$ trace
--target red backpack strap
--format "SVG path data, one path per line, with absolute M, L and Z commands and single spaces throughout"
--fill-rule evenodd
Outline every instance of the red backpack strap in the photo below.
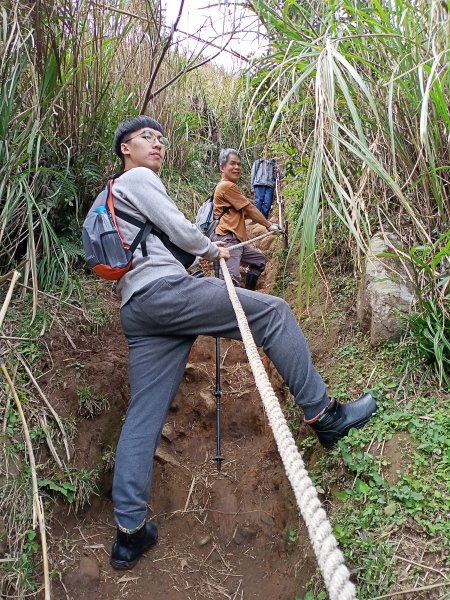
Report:
M 114 183 L 116 176 L 108 181 L 108 194 L 106 204 L 109 211 L 115 227 L 121 240 L 123 245 L 133 254 L 140 242 L 144 242 L 147 237 L 153 230 L 153 224 L 149 221 L 144 222 L 137 219 L 119 209 L 115 209 L 114 204 L 113 192 L 112 192 Z M 139 231 L 130 246 L 125 243 L 120 232 L 117 222 L 117 217 L 139 228 Z
M 108 183 L 108 194 L 106 202 L 107 207 L 113 221 L 115 227 L 117 231 L 123 244 L 123 240 L 118 227 L 114 206 L 113 195 L 113 191 L 112 193 L 114 183 L 114 179 L 111 179 Z

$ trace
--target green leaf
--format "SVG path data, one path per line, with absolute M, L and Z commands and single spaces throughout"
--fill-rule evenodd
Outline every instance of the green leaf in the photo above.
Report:
M 356 479 L 355 483 L 355 487 L 358 493 L 367 494 L 370 490 L 370 488 L 368 484 L 359 479 Z
M 336 492 L 334 496 L 340 500 L 344 501 L 348 498 L 353 495 L 353 491 L 351 490 L 343 490 L 345 491 Z

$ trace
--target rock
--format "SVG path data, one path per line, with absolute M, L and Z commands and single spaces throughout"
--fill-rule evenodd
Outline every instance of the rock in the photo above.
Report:
M 216 402 L 215 398 L 213 394 L 207 391 L 201 391 L 199 394 L 200 399 L 203 406 L 205 407 L 207 414 L 215 414 L 216 408 Z
M 233 540 L 236 545 L 241 545 L 244 540 L 244 539 L 239 530 L 238 528 L 234 533 Z
M 387 245 L 382 235 L 378 232 L 370 242 L 365 267 L 358 293 L 357 306 L 357 314 L 362 330 L 370 334 L 370 344 L 374 346 L 380 344 L 399 340 L 402 333 L 402 326 L 399 314 L 408 314 L 414 304 L 414 297 L 408 272 L 397 257 L 380 257 L 379 254 L 388 252 L 393 253 L 392 247 Z M 385 235 L 391 244 L 398 249 L 401 245 L 399 240 L 392 232 Z
M 259 527 L 253 524 L 253 525 L 248 524 L 240 527 L 240 531 L 245 540 L 249 541 L 250 540 L 254 538 L 257 534 L 259 530 Z
M 187 363 L 185 368 L 184 375 L 184 380 L 187 382 L 197 382 L 201 380 L 203 376 L 203 374 L 196 365 L 195 365 L 191 363 Z
M 171 423 L 165 423 L 165 424 L 162 431 L 162 435 L 167 441 L 171 442 L 176 438 L 177 434 L 174 427 Z
M 214 549 L 212 553 L 210 555 L 208 560 L 210 560 L 208 561 L 214 565 L 221 564 L 222 564 L 222 558 L 217 549 Z
M 233 540 L 238 546 L 244 542 L 248 542 L 252 540 L 257 534 L 260 528 L 255 525 L 251 525 L 245 524 L 247 525 L 241 525 L 236 528 L 233 538 Z
M 170 407 L 170 410 L 174 412 L 178 412 L 181 406 L 184 399 L 184 397 L 183 393 L 179 390 L 176 395 Z
M 270 527 L 273 527 L 275 524 L 274 518 L 270 515 L 266 513 L 262 512 L 260 516 L 260 518 L 261 522 Z
M 86 579 L 97 586 L 100 578 L 100 572 L 99 565 L 96 559 L 91 557 L 83 556 L 80 561 L 79 570 L 80 574 Z
M 188 563 L 186 559 L 185 560 L 184 558 L 180 560 L 180 567 L 181 571 L 188 567 Z
M 202 547 L 209 543 L 212 540 L 211 535 L 207 534 L 205 535 L 201 535 L 196 537 L 196 543 L 198 547 Z
M 64 575 L 63 578 L 67 586 L 75 589 L 84 590 L 92 590 L 98 587 L 100 579 L 100 572 L 99 565 L 96 559 L 91 557 L 83 556 L 80 560 L 78 568 Z
M 155 455 L 154 455 L 156 459 L 158 459 L 161 463 L 166 464 L 170 464 L 176 467 L 180 467 L 180 463 L 178 461 L 171 453 L 160 446 L 156 449 Z

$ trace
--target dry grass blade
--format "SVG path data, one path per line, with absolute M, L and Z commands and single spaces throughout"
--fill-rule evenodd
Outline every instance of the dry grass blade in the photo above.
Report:
M 425 586 L 418 587 L 407 589 L 401 590 L 372 598 L 372 600 L 383 600 L 389 598 L 393 598 L 396 596 L 400 596 L 411 594 L 416 594 L 419 592 L 427 591 L 440 588 L 449 586 L 450 582 L 442 582 L 440 583 L 432 584 Z

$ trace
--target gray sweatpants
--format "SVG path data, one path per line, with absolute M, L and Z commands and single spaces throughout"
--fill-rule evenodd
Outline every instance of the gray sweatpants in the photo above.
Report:
M 185 275 L 157 279 L 137 293 L 121 309 L 122 326 L 129 346 L 129 366 L 131 397 L 117 449 L 113 489 L 113 496 L 116 523 L 124 530 L 133 531 L 141 525 L 146 517 L 152 477 L 153 458 L 169 408 L 181 382 L 191 347 L 198 335 L 218 336 L 231 339 L 242 339 L 224 281 L 213 278 L 197 278 Z M 244 309 L 256 344 L 264 349 L 286 383 L 307 420 L 314 418 L 329 402 L 324 382 L 313 366 L 306 341 L 288 304 L 280 298 L 237 287 L 236 291 Z

